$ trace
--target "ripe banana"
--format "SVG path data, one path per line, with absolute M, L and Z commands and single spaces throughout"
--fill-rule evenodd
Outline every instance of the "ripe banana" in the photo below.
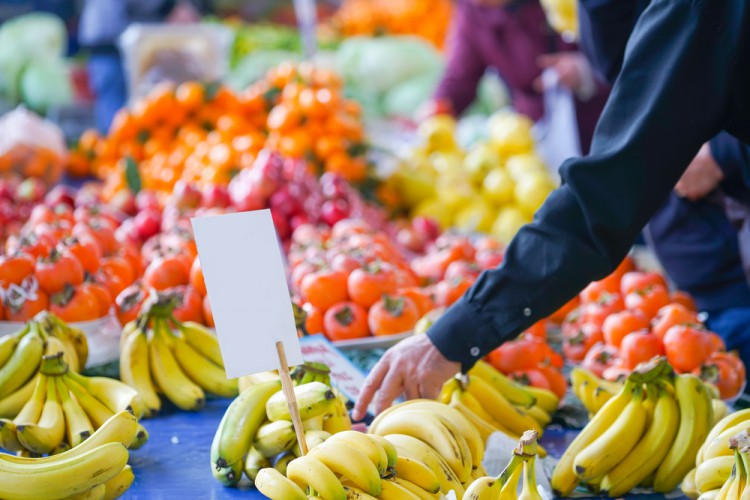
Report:
M 324 414 L 330 409 L 336 396 L 329 386 L 320 382 L 313 382 L 296 386 L 295 385 L 294 390 L 301 418 L 305 420 Z M 269 420 L 273 421 L 286 420 L 290 421 L 291 418 L 286 400 L 282 391 L 280 391 L 268 400 L 266 404 L 266 412 Z
M 491 385 L 509 401 L 513 404 L 525 408 L 530 408 L 536 404 L 536 397 L 524 385 L 520 384 L 509 378 L 486 362 L 480 359 L 468 373 L 483 379 Z
M 352 428 L 351 419 L 348 412 L 344 398 L 341 394 L 337 394 L 336 398 L 332 405 L 331 414 L 324 416 L 323 425 L 322 429 L 331 434 L 335 434 L 341 432 L 349 430 Z
M 708 459 L 695 469 L 694 482 L 696 487 L 699 492 L 704 492 L 720 488 L 730 478 L 735 462 L 735 457 L 733 456 L 722 456 Z
M 287 465 L 287 477 L 304 490 L 309 487 L 316 491 L 321 497 L 327 500 L 346 500 L 346 493 L 341 483 L 334 473 L 321 462 L 315 458 L 309 456 L 305 456 L 294 459 Z
M 280 473 L 276 469 L 268 467 L 259 470 L 255 479 L 255 487 L 265 496 L 272 500 L 308 500 L 304 492 L 297 484 Z
M 192 382 L 179 366 L 169 346 L 169 338 L 172 334 L 165 320 L 155 320 L 154 335 L 149 345 L 149 358 L 152 374 L 157 386 L 171 402 L 181 409 L 190 411 L 202 408 L 205 403 L 205 394 L 199 386 Z
M 44 341 L 37 331 L 32 330 L 30 333 L 26 335 L 19 341 L 18 345 L 7 362 L 0 369 L 0 398 L 4 398 L 25 384 L 36 373 L 41 361 L 44 350 Z
M 317 459 L 335 473 L 350 482 L 358 488 L 373 496 L 378 496 L 381 492 L 381 480 L 377 468 L 364 453 L 355 448 L 344 446 L 334 442 L 323 443 L 311 450 L 308 455 Z
M 503 485 L 497 478 L 484 476 L 475 480 L 467 487 L 462 500 L 497 500 L 500 492 Z
M 73 447 L 77 446 L 92 435 L 94 432 L 94 428 L 87 415 L 75 399 L 70 396 L 69 390 L 60 377 L 55 377 L 56 388 L 59 394 L 65 418 L 66 426 L 65 424 L 67 442 Z
M 733 457 L 733 452 L 729 446 L 729 440 L 734 436 L 746 429 L 750 428 L 750 421 L 746 421 L 738 424 L 725 430 L 709 442 L 707 439 L 702 448 L 701 459 L 704 462 L 713 458 L 725 456 Z
M 32 423 L 17 425 L 17 433 L 18 441 L 28 450 L 41 455 L 49 453 L 55 448 L 62 443 L 65 436 L 65 418 L 56 387 L 55 378 L 46 378 L 46 399 L 38 423 Z
M 95 428 L 99 427 L 112 417 L 115 413 L 88 392 L 74 380 L 66 374 L 63 378 L 63 381 L 87 415 Z
M 68 376 L 76 382 L 94 397 L 102 403 L 114 413 L 130 410 L 140 419 L 144 412 L 144 406 L 137 391 L 135 389 L 124 383 L 114 379 L 106 377 L 86 377 L 71 371 Z
M 344 489 L 347 495 L 347 500 L 377 500 L 376 498 L 350 485 L 344 484 Z M 307 499 L 313 498 L 312 496 L 308 496 Z M 315 498 L 320 498 L 319 496 Z
M 178 329 L 182 337 L 186 343 L 203 356 L 207 358 L 216 365 L 223 368 L 224 364 L 220 349 L 220 346 L 217 337 L 204 326 L 198 323 L 189 321 L 178 324 Z
M 177 339 L 174 343 L 173 352 L 178 364 L 191 380 L 207 392 L 223 397 L 236 397 L 238 394 L 238 387 L 236 379 L 228 379 L 223 366 L 217 365 L 194 348 L 189 344 L 181 339 Z
M 713 411 L 710 397 L 704 385 L 699 378 L 691 375 L 679 375 L 675 381 L 675 393 L 680 409 L 680 422 L 677 434 L 673 444 L 664 460 L 657 470 L 657 474 L 654 480 L 654 491 L 664 493 L 674 490 L 689 470 L 693 468 L 697 452 L 704 441 L 710 429 Z
M 350 430 L 331 435 L 327 440 L 333 443 L 339 444 L 357 449 L 365 454 L 376 468 L 380 476 L 384 476 L 389 467 L 389 459 L 387 451 L 382 444 L 375 439 L 376 435 L 368 434 Z
M 212 475 L 218 482 L 225 486 L 234 486 L 239 482 L 243 473 L 244 466 L 243 459 L 240 459 L 239 461 L 231 463 L 226 466 L 221 468 L 216 467 L 212 468 Z
M 731 413 L 731 410 L 727 404 L 727 403 L 720 399 L 712 399 L 713 417 L 712 426 L 718 423 L 724 418 Z
M 518 467 L 511 472 L 501 489 L 498 498 L 500 500 L 516 500 L 518 497 L 519 482 L 521 478 L 524 468 L 522 462 Z
M 552 391 L 542 388 L 531 386 L 525 386 L 527 391 L 531 393 L 536 399 L 536 404 L 550 414 L 554 414 L 557 410 L 559 402 L 559 398 Z
M 373 434 L 367 434 L 366 436 L 371 440 L 378 444 L 382 447 L 386 454 L 387 460 L 387 469 L 394 469 L 397 463 L 398 455 L 396 448 L 390 441 L 386 439 L 382 436 Z
M 665 390 L 661 389 L 658 395 L 650 425 L 639 442 L 625 458 L 606 474 L 600 485 L 602 491 L 615 498 L 622 496 L 636 486 L 652 473 L 656 471 L 672 445 L 677 432 L 679 421 L 679 408 L 676 400 Z
M 518 500 L 542 500 L 542 498 L 538 491 L 535 472 L 536 471 L 535 462 L 535 456 L 523 463 L 523 476 L 522 491 L 518 496 Z
M 70 367 L 75 368 L 79 366 L 77 355 L 73 347 L 54 336 L 47 336 L 45 340 L 45 355 L 53 355 L 61 353 L 62 361 Z
M 530 429 L 535 430 L 541 435 L 543 431 L 541 426 L 532 418 L 522 413 L 517 409 L 501 394 L 495 390 L 487 382 L 480 378 L 470 375 L 467 391 L 472 394 L 487 412 L 495 421 L 500 422 L 513 433 L 519 435 L 525 431 Z
M 24 329 L 17 333 L 0 337 L 0 367 L 4 366 L 11 357 L 22 337 L 28 333 L 29 329 L 27 325 Z
M 139 422 L 136 433 L 134 439 L 126 446 L 130 449 L 134 450 L 138 449 L 144 445 L 148 441 L 149 435 L 147 430 Z
M 398 456 L 395 469 L 397 477 L 402 478 L 416 485 L 420 488 L 432 494 L 440 493 L 440 482 L 438 478 L 432 470 L 424 464 L 415 459 L 404 456 Z
M 0 419 L 0 447 L 11 452 L 19 452 L 23 450 L 23 445 L 18 441 L 16 424 L 12 421 Z
M 243 392 L 232 402 L 226 411 L 220 423 L 213 440 L 211 450 L 211 468 L 215 473 L 221 469 L 227 468 L 232 464 L 239 463 L 250 448 L 253 439 L 258 429 L 265 419 L 265 402 L 280 389 L 280 380 L 275 380 L 254 385 Z M 237 477 L 235 483 L 241 478 Z
M 694 468 L 687 474 L 680 485 L 680 489 L 685 496 L 692 500 L 696 500 L 701 494 L 697 487 L 696 482 L 695 484 L 696 469 Z
M 110 500 L 118 498 L 124 494 L 131 486 L 134 480 L 134 474 L 130 465 L 126 465 L 116 476 L 104 483 L 105 490 L 104 495 L 104 500 Z
M 574 468 L 574 463 L 578 454 L 598 438 L 613 424 L 632 398 L 632 393 L 634 389 L 632 384 L 626 384 L 622 391 L 605 405 L 588 423 L 568 447 L 557 464 L 550 479 L 551 486 L 556 496 L 562 497 L 569 496 L 579 483 L 580 479 L 576 474 Z
M 277 470 L 282 474 L 286 475 L 287 467 L 289 463 L 297 457 L 289 452 L 285 452 L 280 455 L 276 457 L 275 461 L 273 464 L 273 468 Z
M 327 432 L 322 430 L 313 430 L 305 432 L 305 438 L 308 451 L 312 449 L 326 441 L 332 435 Z M 300 447 L 299 442 L 295 442 L 292 452 L 296 457 L 302 456 L 301 448 Z
M 0 483 L 0 497 L 11 500 L 37 500 L 41 498 L 64 498 L 84 492 L 115 477 L 127 465 L 128 455 L 127 449 L 121 443 L 107 443 L 81 454 L 72 455 L 74 450 L 55 456 L 53 461 L 35 462 L 27 464 L 12 463 L 0 459 L 0 475 L 3 479 Z
M 533 418 L 540 426 L 544 427 L 548 425 L 552 419 L 551 415 L 548 414 L 545 410 L 540 407 L 535 405 L 529 408 L 523 408 L 517 407 L 521 412 Z
M 285 451 L 291 450 L 296 441 L 296 436 L 295 431 L 291 422 L 282 419 L 281 421 L 271 422 L 261 425 L 256 434 L 253 442 L 253 446 L 262 456 L 269 457 L 275 456 Z
M 386 500 L 421 500 L 419 496 L 411 492 L 403 486 L 393 481 L 387 480 L 383 481 L 381 499 Z
M 78 357 L 79 363 L 78 371 L 83 370 L 87 361 L 89 349 L 86 335 L 83 331 L 66 323 L 52 313 L 43 313 L 43 315 L 35 318 L 39 320 L 41 326 L 53 335 L 62 339 L 74 347 Z
M 147 418 L 155 416 L 161 410 L 161 401 L 156 391 L 150 371 L 148 342 L 146 333 L 141 330 L 137 330 L 127 337 L 122 346 L 120 366 L 120 377 L 122 381 L 137 391 L 145 406 L 145 411 L 143 416 Z
M 386 480 L 392 482 L 406 490 L 421 500 L 436 500 L 440 498 L 440 494 L 429 492 L 421 488 L 414 483 L 403 478 L 397 476 Z
M 47 392 L 47 383 L 48 377 L 40 373 L 37 377 L 37 381 L 31 396 L 14 419 L 14 423 L 19 424 L 32 424 L 38 422 L 42 412 Z
M 267 457 L 264 457 L 253 448 L 251 447 L 245 458 L 244 471 L 245 474 L 251 482 L 255 481 L 260 470 L 267 467 L 273 467 Z
M 39 373 L 31 378 L 20 388 L 0 400 L 0 418 L 15 418 L 24 406 L 31 398 L 38 379 L 40 375 Z
M 390 413 L 379 422 L 377 428 L 367 431 L 384 436 L 391 434 L 403 434 L 412 436 L 426 443 L 436 450 L 451 467 L 458 478 L 463 483 L 469 478 L 472 468 L 471 455 L 465 440 L 451 423 L 442 416 L 425 411 L 405 409 L 401 411 Z

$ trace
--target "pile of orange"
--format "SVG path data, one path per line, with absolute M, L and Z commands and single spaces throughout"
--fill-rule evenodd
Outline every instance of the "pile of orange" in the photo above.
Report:
M 57 153 L 48 148 L 40 147 L 34 147 L 26 145 L 17 145 L 0 156 L 0 177 L 6 177 L 19 176 L 23 178 L 36 177 L 42 179 L 46 184 L 51 185 L 58 181 L 63 169 L 64 159 Z
M 417 35 L 429 41 L 439 49 L 443 46 L 450 23 L 452 12 L 452 5 L 450 0 L 345 0 L 333 18 L 332 23 L 334 30 L 345 36 L 362 35 L 381 35 L 385 34 L 402 35 Z

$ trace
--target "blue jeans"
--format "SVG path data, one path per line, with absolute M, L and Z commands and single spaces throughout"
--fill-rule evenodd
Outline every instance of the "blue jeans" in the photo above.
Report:
M 736 350 L 748 369 L 750 369 L 750 308 L 730 308 L 712 312 L 710 312 L 706 323 L 709 329 L 720 335 L 724 340 L 727 346 L 728 351 Z M 750 382 L 744 390 L 750 394 Z
M 125 105 L 127 98 L 127 92 L 125 74 L 121 58 L 115 54 L 95 54 L 90 57 L 88 65 L 90 84 L 95 96 L 94 110 L 97 129 L 102 133 L 106 133 L 116 112 Z

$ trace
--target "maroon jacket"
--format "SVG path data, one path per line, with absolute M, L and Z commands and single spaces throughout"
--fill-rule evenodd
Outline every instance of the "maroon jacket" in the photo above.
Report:
M 448 61 L 446 71 L 434 97 L 449 102 L 456 114 L 462 113 L 475 98 L 478 82 L 488 67 L 496 68 L 502 78 L 508 86 L 515 109 L 536 121 L 544 115 L 543 96 L 534 90 L 532 84 L 542 72 L 535 59 L 542 54 L 578 50 L 576 45 L 564 42 L 548 25 L 542 8 L 537 0 L 518 0 L 505 7 L 481 7 L 469 0 L 456 0 L 453 23 L 447 49 Z M 576 101 L 579 132 L 583 152 L 587 154 L 595 125 L 608 95 L 608 91 L 604 83 L 598 83 L 597 93 L 586 102 Z

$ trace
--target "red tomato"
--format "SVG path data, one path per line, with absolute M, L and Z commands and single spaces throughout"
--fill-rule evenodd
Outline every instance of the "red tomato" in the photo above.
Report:
M 116 314 L 122 327 L 131 321 L 135 320 L 140 312 L 141 308 L 147 297 L 147 294 L 139 284 L 133 284 L 117 295 L 115 300 Z
M 631 333 L 625 336 L 622 340 L 620 351 L 624 367 L 628 369 L 632 370 L 641 363 L 646 362 L 657 356 L 662 356 L 664 353 L 664 347 L 660 338 L 657 336 L 645 330 Z
M 49 308 L 49 299 L 46 293 L 40 290 L 31 291 L 25 290 L 11 289 L 6 294 L 4 299 L 5 319 L 12 322 L 25 322 L 29 320 L 39 313 Z
M 667 331 L 673 326 L 683 324 L 694 324 L 699 322 L 696 313 L 679 304 L 673 303 L 665 306 L 660 309 L 655 317 L 652 321 L 652 332 L 660 338 L 663 338 Z
M 334 305 L 325 312 L 323 323 L 323 330 L 327 338 L 331 340 L 346 340 L 358 338 L 368 337 L 370 334 L 368 326 L 368 314 L 367 310 L 357 303 L 351 302 L 345 302 Z
M 602 343 L 600 343 L 595 345 L 589 350 L 581 364 L 581 366 L 599 377 L 603 377 L 604 371 L 615 363 L 615 361 L 619 359 L 619 351 L 616 347 Z
M 189 284 L 190 276 L 190 269 L 183 258 L 175 256 L 166 256 L 157 259 L 149 264 L 144 273 L 143 280 L 144 284 L 157 290 L 163 290 L 177 286 Z
M 732 354 L 726 353 L 716 353 L 710 357 L 707 361 L 693 371 L 694 374 L 698 376 L 704 381 L 712 384 L 718 388 L 721 399 L 731 399 L 738 395 L 742 389 L 745 382 L 746 373 L 744 363 L 737 357 Z
M 11 284 L 21 285 L 22 282 L 34 272 L 35 266 L 35 261 L 30 255 L 22 254 L 17 254 L 8 256 L 0 256 L 0 286 L 6 287 Z
M 587 353 L 595 344 L 603 342 L 603 335 L 600 327 L 593 323 L 583 323 L 577 331 L 571 332 L 564 335 L 563 340 L 563 352 L 566 358 L 573 362 L 577 363 L 583 361 Z
M 546 357 L 548 348 L 545 344 L 530 336 L 526 335 L 522 335 L 518 339 L 506 342 L 488 354 L 488 362 L 500 371 L 506 374 L 520 370 L 530 369 L 544 362 Z
M 648 287 L 654 285 L 659 285 L 667 289 L 668 287 L 666 281 L 659 273 L 653 272 L 643 272 L 633 271 L 625 274 L 622 278 L 620 287 L 620 291 L 623 296 L 626 296 L 631 293 Z
M 641 311 L 649 320 L 655 317 L 661 308 L 669 304 L 669 295 L 667 290 L 663 285 L 650 285 L 645 288 L 634 291 L 628 294 L 625 299 L 625 305 L 627 309 L 633 309 Z
M 680 373 L 692 372 L 710 357 L 713 348 L 712 341 L 705 331 L 689 326 L 685 326 L 678 325 L 670 328 L 665 335 L 663 339 L 664 346 L 668 361 L 675 370 Z
M 608 316 L 605 321 L 602 328 L 605 342 L 610 345 L 619 348 L 624 337 L 632 332 L 648 328 L 649 324 L 648 319 L 639 311 L 634 311 L 626 310 Z
M 347 274 L 338 271 L 323 269 L 307 275 L 301 280 L 301 290 L 302 294 L 306 300 L 323 311 L 325 311 L 336 303 L 347 301 L 349 297 L 347 289 Z
M 538 369 L 526 369 L 524 370 L 520 370 L 514 371 L 508 374 L 510 378 L 523 385 L 536 387 L 552 391 L 552 387 L 545 374 Z
M 98 314 L 97 319 L 106 316 L 109 312 L 112 305 L 112 298 L 109 289 L 102 284 L 91 282 L 86 282 L 79 286 L 86 289 L 95 296 L 99 305 Z
M 567 390 L 567 381 L 561 371 L 553 367 L 542 364 L 537 366 L 536 370 L 540 372 L 547 380 L 550 390 L 557 395 L 560 400 L 564 397 Z
M 201 297 L 205 296 L 207 292 L 203 274 L 200 262 L 200 259 L 196 257 L 193 262 L 191 267 L 190 274 L 190 284 Z
M 417 305 L 409 297 L 393 297 L 386 295 L 371 307 L 368 314 L 368 325 L 371 333 L 376 336 L 398 334 L 407 332 L 413 329 L 420 317 Z
M 302 307 L 307 315 L 306 317 L 305 328 L 308 334 L 313 335 L 311 334 L 323 333 L 324 329 L 324 316 L 321 310 L 309 303 L 305 303 Z
M 370 307 L 378 301 L 386 294 L 394 294 L 397 289 L 397 284 L 394 272 L 391 266 L 386 264 L 375 264 L 364 269 L 355 269 L 348 277 L 347 287 L 349 296 L 352 301 L 366 308 Z
M 75 286 L 80 285 L 84 279 L 84 270 L 82 264 L 71 254 L 65 251 L 61 252 L 53 251 L 47 259 L 41 259 L 37 261 L 35 269 L 35 274 L 39 283 L 40 288 L 48 294 L 56 293 L 62 291 L 66 285 Z

